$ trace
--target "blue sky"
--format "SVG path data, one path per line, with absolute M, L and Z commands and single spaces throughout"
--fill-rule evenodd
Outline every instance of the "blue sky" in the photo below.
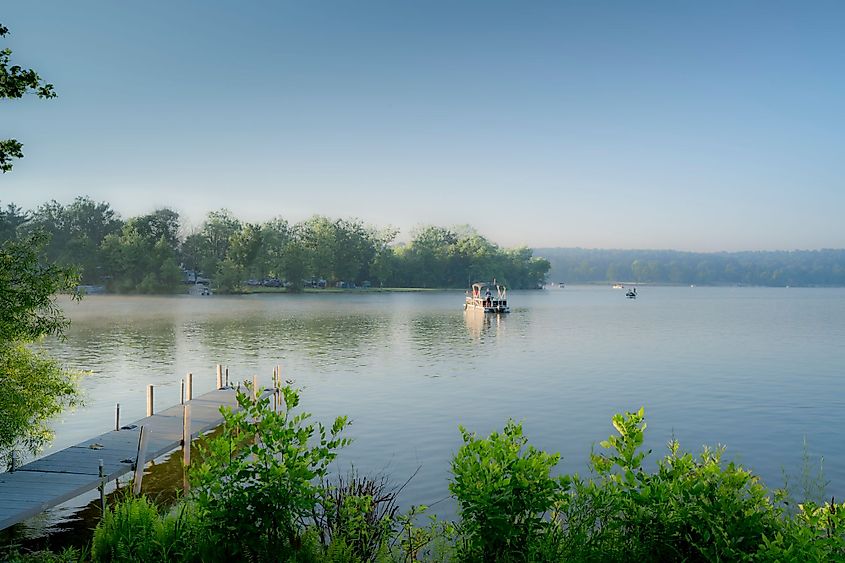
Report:
M 845 4 L 838 2 L 588 2 L 410 1 L 194 2 L 10 1 L 4 3 L 0 20 L 12 33 L 4 42 L 17 63 L 34 68 L 55 85 L 60 97 L 49 101 L 33 99 L 0 102 L 0 137 L 22 140 L 26 156 L 0 179 L 0 201 L 32 207 L 52 198 L 66 202 L 81 194 L 108 201 L 126 217 L 170 205 L 196 225 L 207 211 L 225 207 L 248 221 L 282 216 L 295 222 L 316 213 L 400 227 L 405 235 L 418 224 L 470 224 L 501 245 L 707 250 L 845 248 L 845 150 Z

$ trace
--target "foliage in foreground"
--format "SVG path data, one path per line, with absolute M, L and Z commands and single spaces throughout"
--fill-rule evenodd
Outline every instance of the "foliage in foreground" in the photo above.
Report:
M 8 48 L 0 49 L 0 100 L 13 99 L 19 99 L 30 93 L 34 93 L 40 98 L 45 99 L 54 98 L 56 94 L 52 84 L 45 83 L 35 70 L 24 68 L 16 64 L 12 64 L 11 57 L 12 51 Z M 0 172 L 5 173 L 13 168 L 13 159 L 23 158 L 22 143 L 15 139 L 0 140 Z M 8 28 L 0 23 L 0 38 L 7 36 L 9 32 Z
M 35 235 L 24 240 L 7 242 L 0 246 L 0 389 L 4 389 L 0 396 L 0 463 L 9 466 L 14 455 L 20 452 L 35 453 L 53 436 L 46 422 L 66 407 L 75 405 L 79 401 L 75 374 L 64 371 L 58 363 L 28 348 L 27 345 L 47 335 L 61 336 L 68 323 L 55 304 L 55 294 L 64 291 L 73 291 L 78 280 L 73 269 L 46 264 L 39 259 L 39 252 L 46 241 L 44 235 Z
M 309 422 L 310 413 L 293 413 L 299 402 L 299 394 L 289 386 L 280 390 L 280 408 L 272 408 L 269 395 L 256 399 L 244 393 L 238 393 L 239 411 L 224 410 L 223 434 L 211 440 L 202 451 L 203 462 L 193 467 L 191 472 L 192 496 L 200 521 L 211 524 L 203 530 L 207 540 L 216 546 L 216 556 L 223 555 L 227 558 L 255 558 L 266 560 L 288 553 L 296 554 L 310 541 L 303 532 L 307 520 L 318 504 L 324 502 L 324 489 L 319 485 L 327 475 L 329 463 L 337 457 L 337 450 L 351 442 L 339 436 L 347 425 L 347 417 L 338 417 L 329 429 L 318 422 Z
M 561 561 L 845 561 L 845 504 L 807 502 L 791 512 L 782 491 L 769 491 L 752 472 L 722 459 L 723 448 L 705 449 L 697 456 L 681 451 L 676 440 L 669 443 L 669 452 L 649 471 L 642 466 L 649 452 L 642 451 L 645 424 L 643 410 L 612 417 L 616 434 L 601 443 L 601 451 L 591 455 L 590 476 L 554 475 L 560 456 L 532 448 L 518 423 L 509 421 L 503 430 L 482 438 L 461 428 L 463 444 L 453 457 L 450 489 L 459 506 L 459 518 L 454 524 L 431 517 L 424 523 L 425 507 L 413 507 L 403 515 L 396 510 L 396 490 L 389 490 L 385 481 L 352 476 L 332 483 L 325 481 L 329 463 L 349 440 L 339 437 L 348 422 L 340 416 L 330 429 L 309 421 L 309 415 L 292 413 L 300 399 L 295 389 L 281 389 L 285 408 L 273 409 L 268 398 L 256 399 L 240 394 L 241 412 L 227 412 L 223 434 L 208 445 L 203 463 L 193 470 L 191 495 L 173 511 L 162 515 L 147 500 L 129 498 L 110 511 L 96 531 L 92 553 L 96 561 L 166 560 L 181 561 L 221 561 L 228 560 L 365 562 L 403 561 L 529 562 Z

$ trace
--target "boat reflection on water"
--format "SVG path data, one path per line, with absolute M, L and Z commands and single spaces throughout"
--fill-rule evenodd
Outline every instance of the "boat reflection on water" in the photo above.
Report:
M 486 338 L 503 336 L 506 325 L 506 315 L 494 314 L 486 314 L 482 311 L 475 309 L 468 309 L 464 311 L 464 319 L 468 333 L 473 339 L 478 340 Z

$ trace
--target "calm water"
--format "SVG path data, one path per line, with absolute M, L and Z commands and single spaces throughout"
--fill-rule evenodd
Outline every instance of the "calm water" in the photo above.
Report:
M 274 365 L 283 364 L 283 375 L 304 388 L 303 406 L 321 419 L 348 413 L 355 443 L 341 454 L 340 467 L 387 473 L 400 482 L 421 468 L 403 494 L 404 504 L 431 504 L 447 496 L 449 459 L 460 443 L 458 424 L 483 434 L 501 427 L 509 417 L 522 420 L 532 444 L 563 454 L 562 470 L 583 471 L 591 446 L 610 435 L 612 413 L 646 407 L 647 446 L 662 454 L 673 433 L 685 448 L 696 450 L 703 444 L 728 444 L 727 455 L 755 469 L 772 486 L 782 486 L 782 470 L 798 474 L 805 435 L 812 456 L 824 455 L 830 494 L 845 495 L 845 428 L 841 422 L 845 398 L 845 289 L 801 289 L 645 287 L 635 302 L 609 287 L 568 287 L 564 289 L 511 293 L 512 314 L 494 317 L 462 312 L 462 292 L 186 297 L 131 297 L 93 296 L 65 306 L 72 323 L 66 342 L 47 342 L 46 347 L 70 367 L 92 371 L 84 381 L 88 405 L 58 422 L 54 447 L 61 448 L 111 428 L 115 402 L 121 402 L 124 421 L 144 416 L 146 384 L 157 385 L 157 405 L 168 406 L 179 402 L 179 378 L 193 371 L 197 394 L 213 388 L 215 363 L 230 365 L 232 377 L 244 379 L 255 373 L 266 386 Z M 452 515 L 454 506 L 448 500 L 436 505 L 441 514 Z

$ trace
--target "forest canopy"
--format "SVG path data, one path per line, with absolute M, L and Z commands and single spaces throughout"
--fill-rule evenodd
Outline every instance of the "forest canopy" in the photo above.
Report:
M 49 236 L 43 255 L 48 262 L 78 267 L 84 284 L 105 286 L 109 291 L 133 293 L 164 293 L 180 290 L 191 272 L 210 280 L 218 291 L 237 291 L 258 281 L 288 282 L 289 290 L 297 291 L 307 284 L 354 286 L 436 288 L 466 288 L 471 281 L 495 279 L 514 289 L 541 288 L 550 265 L 545 259 L 535 257 L 529 248 L 503 249 L 469 227 L 422 226 L 414 230 L 408 243 L 396 243 L 397 229 L 377 228 L 357 219 L 334 219 L 318 215 L 294 224 L 280 217 L 261 223 L 245 222 L 226 210 L 209 212 L 200 226 L 189 230 L 176 211 L 166 208 L 124 219 L 107 203 L 80 196 L 67 205 L 51 200 L 28 212 L 12 203 L 0 209 L 0 240 L 15 240 L 39 231 Z

